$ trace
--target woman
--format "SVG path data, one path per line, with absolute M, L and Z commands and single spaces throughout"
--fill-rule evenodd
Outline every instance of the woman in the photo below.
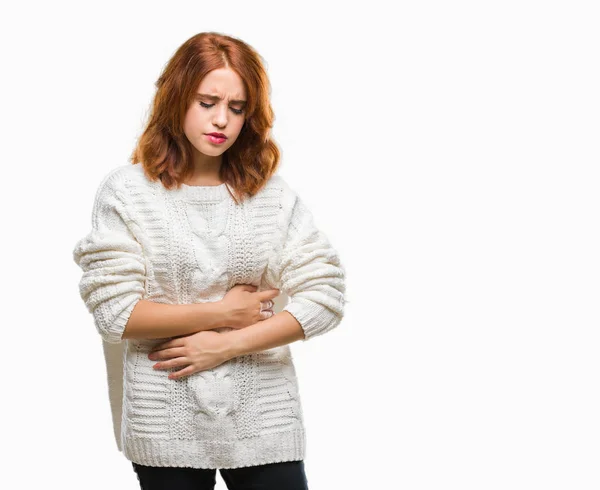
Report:
M 307 489 L 304 467 L 305 433 L 296 374 L 288 343 L 321 335 L 339 325 L 344 313 L 345 271 L 337 254 L 296 192 L 276 173 L 280 152 L 269 136 L 274 117 L 269 100 L 269 83 L 260 56 L 248 45 L 234 38 L 214 33 L 201 33 L 189 39 L 177 50 L 159 78 L 151 115 L 129 163 L 115 168 L 102 181 L 95 196 L 91 232 L 76 243 L 72 256 L 83 272 L 79 291 L 104 342 L 119 449 L 131 462 L 143 489 L 187 489 L 214 488 L 217 468 L 230 489 L 258 485 L 262 488 Z M 289 302 L 277 308 L 280 291 Z

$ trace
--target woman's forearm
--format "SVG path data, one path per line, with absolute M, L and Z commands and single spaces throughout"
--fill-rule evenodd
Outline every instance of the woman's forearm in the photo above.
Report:
M 286 311 L 282 311 L 267 319 L 246 327 L 242 329 L 230 331 L 225 333 L 225 338 L 228 342 L 229 356 L 231 358 L 277 347 L 297 341 L 305 338 L 304 332 L 300 324 L 293 315 Z
M 226 313 L 221 302 L 209 302 L 189 304 L 169 304 L 157 303 L 146 300 L 139 300 L 132 311 L 122 337 L 124 339 L 129 338 L 140 339 L 138 338 L 152 339 L 188 335 L 204 330 L 210 330 L 227 325 Z

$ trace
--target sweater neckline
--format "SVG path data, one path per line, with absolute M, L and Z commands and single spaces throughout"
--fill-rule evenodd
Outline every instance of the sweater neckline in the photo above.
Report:
M 209 186 L 205 185 L 189 185 L 181 183 L 179 188 L 171 191 L 176 197 L 198 201 L 220 201 L 226 198 L 229 194 L 226 182 L 218 185 Z

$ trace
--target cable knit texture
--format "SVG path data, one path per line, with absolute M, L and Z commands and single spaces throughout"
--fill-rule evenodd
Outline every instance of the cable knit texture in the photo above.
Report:
M 94 201 L 91 231 L 74 245 L 73 258 L 83 272 L 78 288 L 103 343 L 116 443 L 127 459 L 143 465 L 203 468 L 232 468 L 304 459 L 306 438 L 297 379 L 289 345 L 237 357 L 216 367 L 171 381 L 167 374 L 181 369 L 154 370 L 147 356 L 152 347 L 169 339 L 122 339 L 129 316 L 140 299 L 169 304 L 187 304 L 220 300 L 232 286 L 241 283 L 258 285 L 259 289 L 279 288 L 281 293 L 275 300 L 274 312 L 289 311 L 304 329 L 306 341 L 334 329 L 344 316 L 345 270 L 325 234 L 316 227 L 310 210 L 279 174 L 272 177 L 259 193 L 236 206 L 225 184 L 214 186 L 183 186 L 171 190 L 147 179 L 140 164 L 115 167 L 100 183 Z

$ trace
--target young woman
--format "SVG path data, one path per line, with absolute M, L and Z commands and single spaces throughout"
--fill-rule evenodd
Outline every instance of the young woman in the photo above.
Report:
M 143 490 L 213 489 L 217 468 L 229 488 L 307 489 L 304 461 L 306 440 L 297 379 L 288 343 L 309 340 L 338 326 L 344 314 L 345 272 L 338 255 L 296 192 L 275 172 L 281 155 L 269 135 L 273 122 L 268 79 L 259 55 L 243 41 L 216 33 L 201 33 L 187 40 L 176 52 L 158 79 L 153 108 L 130 162 L 114 169 L 102 180 L 95 197 L 91 232 L 77 242 L 72 255 L 83 271 L 79 290 L 104 344 L 118 447 L 132 463 Z

